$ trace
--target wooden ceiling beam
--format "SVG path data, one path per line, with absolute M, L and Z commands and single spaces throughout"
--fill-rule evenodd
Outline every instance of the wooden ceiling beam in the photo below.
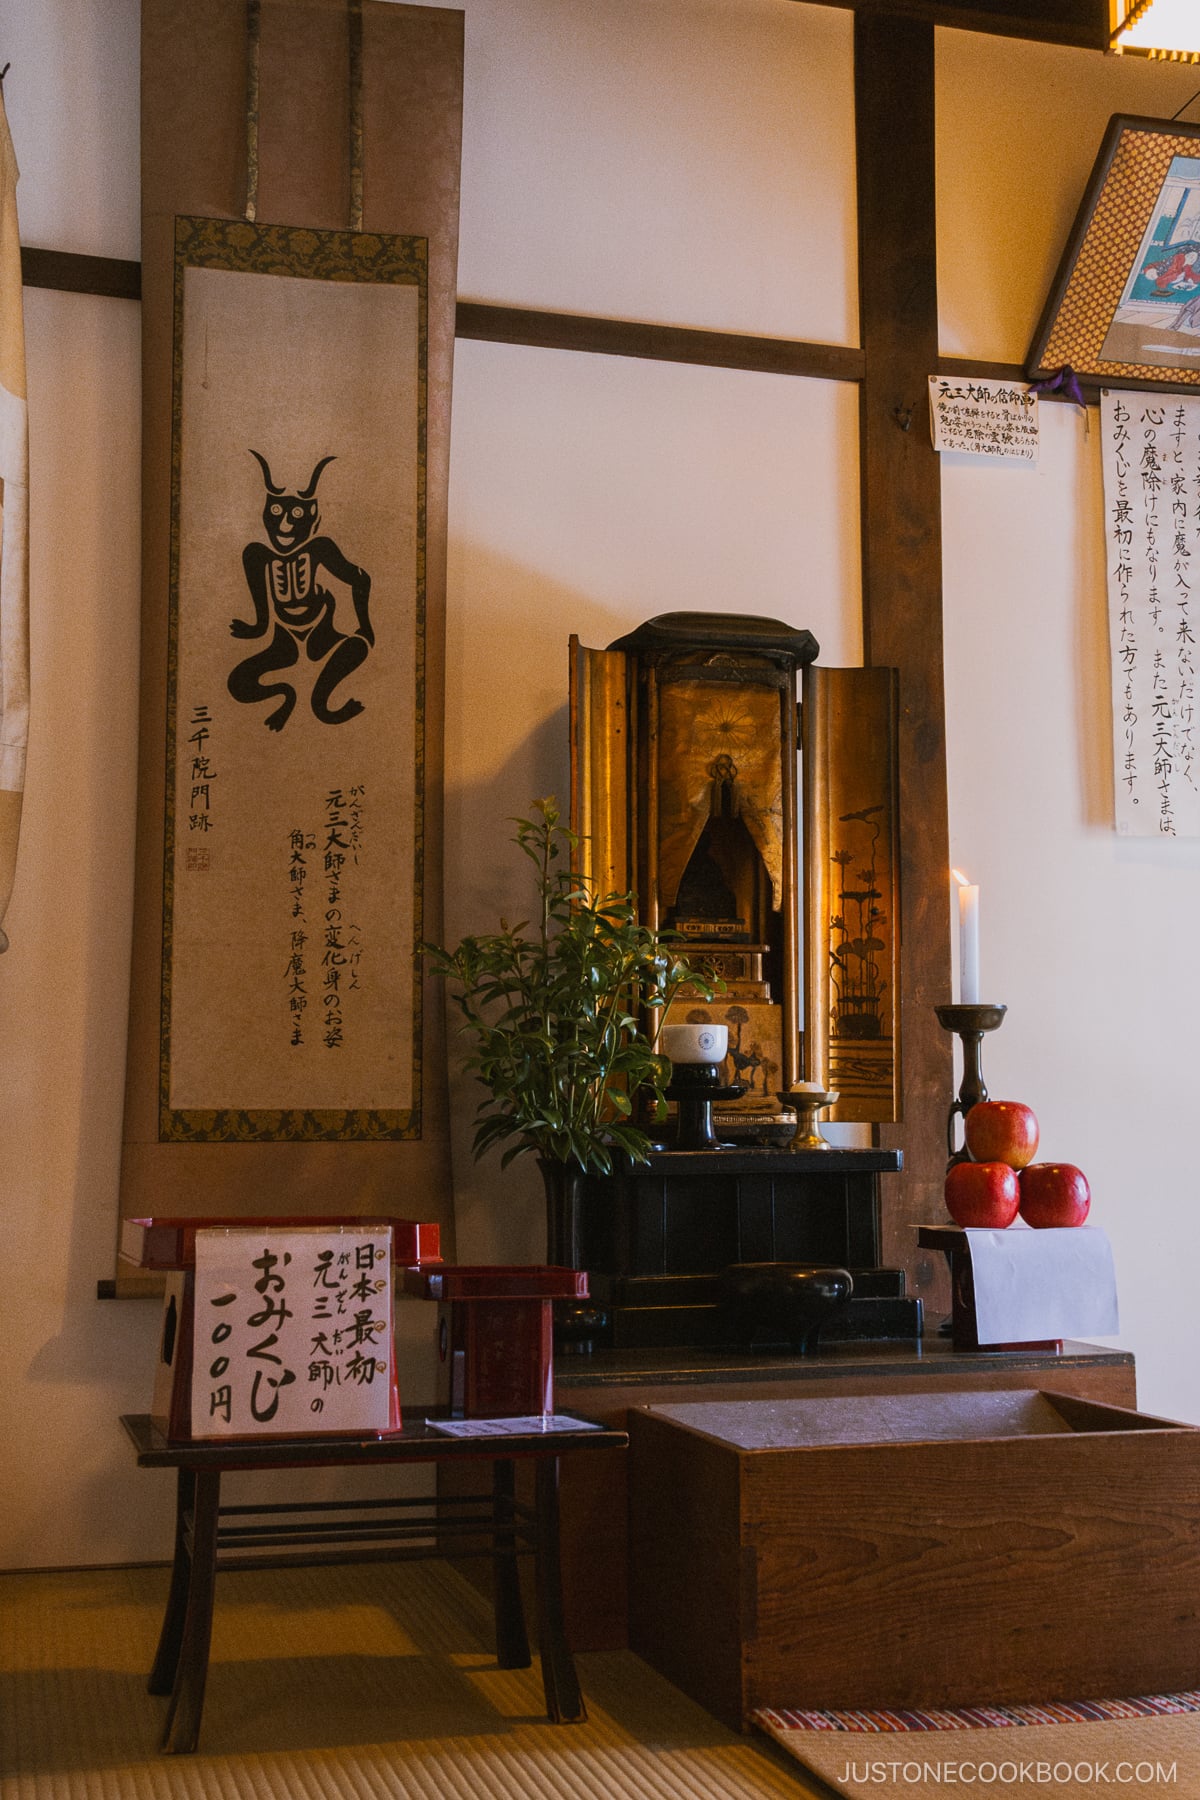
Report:
M 861 17 L 885 17 L 1105 52 L 1109 42 L 1109 0 L 807 0 L 812 3 L 836 6 L 856 12 Z

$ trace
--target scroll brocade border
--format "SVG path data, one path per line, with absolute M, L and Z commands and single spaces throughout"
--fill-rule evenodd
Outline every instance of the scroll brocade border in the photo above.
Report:
M 207 217 L 177 216 L 175 223 L 169 581 L 159 1059 L 159 1142 L 216 1143 L 413 1140 L 421 1136 L 423 1010 L 421 957 L 425 847 L 425 779 L 428 328 L 428 244 L 426 238 L 284 226 L 264 226 Z M 178 678 L 184 273 L 189 266 L 327 281 L 415 285 L 418 290 L 418 397 L 414 676 L 413 999 L 413 1106 L 408 1109 L 179 1109 L 169 1106 L 171 1042 L 171 940 L 175 883 L 177 682 Z

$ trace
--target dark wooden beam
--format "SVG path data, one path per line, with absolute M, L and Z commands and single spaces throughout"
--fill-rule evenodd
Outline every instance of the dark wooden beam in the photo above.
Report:
M 458 337 L 520 345 L 839 380 L 860 380 L 863 369 L 862 351 L 852 347 L 649 324 L 595 316 L 553 313 L 459 300 L 455 330 Z
M 945 1117 L 952 1095 L 953 1064 L 950 1040 L 936 1021 L 934 1006 L 951 999 L 950 877 L 944 708 L 939 459 L 931 446 L 926 381 L 938 362 L 935 211 L 934 32 L 932 24 L 859 13 L 854 36 L 861 333 L 866 364 L 860 402 L 863 615 L 865 661 L 898 669 L 901 881 L 902 1124 L 880 1128 L 884 1145 L 904 1151 L 904 1174 L 888 1180 L 884 1206 L 884 1259 L 908 1268 L 914 1289 L 935 1313 L 948 1311 L 948 1281 L 939 1261 L 917 1247 L 915 1226 L 944 1215 Z
M 564 314 L 461 300 L 456 309 L 456 336 L 467 339 L 631 357 L 843 381 L 862 381 L 865 363 L 861 348 L 650 324 L 600 316 Z M 23 247 L 21 256 L 25 286 L 137 300 L 141 295 L 141 272 L 139 262 Z M 1016 381 L 1026 379 L 1021 365 L 939 356 L 936 372 Z M 1087 402 L 1098 403 L 1099 383 L 1080 380 Z
M 550 348 L 845 381 L 862 379 L 863 353 L 855 347 L 657 325 L 605 317 L 565 314 L 460 300 L 455 311 L 457 337 L 532 347 Z M 140 298 L 140 263 L 25 247 L 21 252 L 24 285 L 111 297 Z
M 854 10 L 860 18 L 889 18 L 1106 52 L 1109 39 L 1109 0 L 816 0 L 816 3 Z
M 27 247 L 22 247 L 22 276 L 24 285 L 49 289 L 136 300 L 141 298 L 141 264 L 136 261 L 108 258 Z

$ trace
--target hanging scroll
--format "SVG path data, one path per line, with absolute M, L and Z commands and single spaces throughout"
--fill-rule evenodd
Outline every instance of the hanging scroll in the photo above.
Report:
M 1122 836 L 1192 837 L 1200 835 L 1200 771 L 1197 767 L 1195 727 L 1196 682 L 1193 589 L 1200 578 L 1200 398 L 1106 389 L 1102 394 L 1102 452 L 1113 701 L 1116 829 Z
M 420 763 L 423 638 L 424 240 L 177 220 L 175 464 L 177 471 L 169 645 L 160 1137 L 183 1140 L 408 1138 L 419 1134 Z
M 451 1194 L 440 996 L 420 971 L 419 942 L 441 936 L 441 801 L 445 542 L 461 141 L 462 13 L 375 0 L 142 0 L 143 582 L 139 814 L 121 1217 L 171 1209 L 193 1217 L 391 1213 L 398 1190 L 421 1191 L 423 1216 L 450 1226 Z M 154 1278 L 118 1273 L 118 1292 L 141 1292 Z

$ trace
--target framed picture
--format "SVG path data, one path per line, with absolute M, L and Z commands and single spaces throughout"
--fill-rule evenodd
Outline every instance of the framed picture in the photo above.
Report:
M 1032 379 L 1068 367 L 1076 374 L 1128 387 L 1165 388 L 1200 385 L 1200 126 L 1120 115 L 1112 118 L 1030 350 L 1026 368 Z

